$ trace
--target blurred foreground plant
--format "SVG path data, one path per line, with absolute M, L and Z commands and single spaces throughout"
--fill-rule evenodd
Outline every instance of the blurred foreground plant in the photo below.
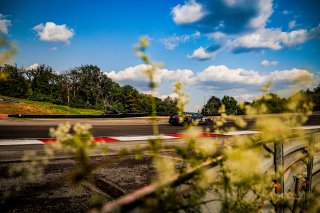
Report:
M 117 211 L 132 212 L 199 212 L 203 211 L 222 212 L 258 212 L 266 210 L 273 211 L 268 205 L 273 205 L 276 211 L 289 207 L 296 199 L 293 193 L 274 193 L 284 187 L 277 182 L 278 178 L 284 176 L 284 168 L 280 167 L 274 171 L 263 167 L 263 161 L 271 157 L 271 148 L 265 149 L 266 145 L 289 142 L 293 138 L 298 137 L 307 143 L 304 132 L 296 128 L 304 124 L 312 111 L 312 103 L 301 94 L 293 95 L 287 107 L 287 112 L 279 116 L 270 115 L 268 107 L 264 102 L 272 98 L 268 93 L 271 83 L 263 89 L 264 94 L 259 105 L 243 105 L 241 109 L 247 112 L 247 118 L 256 120 L 252 127 L 259 131 L 259 134 L 234 136 L 230 138 L 198 138 L 202 132 L 197 126 L 190 126 L 185 132 L 186 137 L 183 145 L 175 148 L 175 155 L 177 159 L 182 159 L 183 163 L 162 156 L 157 152 L 154 159 L 154 166 L 158 172 L 153 184 L 148 188 L 140 190 L 128 201 L 124 198 L 107 205 L 103 210 L 108 211 Z M 244 128 L 247 124 L 243 117 L 227 115 L 223 104 L 218 112 L 222 115 L 215 119 L 215 130 L 221 132 L 235 131 L 237 127 Z M 179 114 L 184 115 L 184 107 L 186 102 L 181 83 L 175 83 L 175 91 L 178 96 L 178 106 Z M 151 90 L 156 73 L 156 68 L 147 72 Z M 233 120 L 237 126 L 226 128 L 225 123 L 229 120 Z M 151 63 L 147 55 L 141 53 L 141 57 L 146 64 Z M 157 151 L 161 150 L 161 140 L 157 140 L 157 146 L 151 147 Z M 147 38 L 142 38 L 140 44 L 148 43 Z M 305 202 L 301 199 L 300 207 Z M 143 46 L 143 53 L 147 45 Z
M 279 115 L 271 115 L 265 102 L 272 98 L 267 92 L 271 84 L 263 89 L 264 94 L 259 105 L 242 105 L 249 119 L 254 119 L 253 129 L 259 130 L 259 134 L 214 138 L 202 138 L 198 137 L 203 133 L 203 129 L 192 125 L 185 130 L 186 139 L 184 143 L 174 148 L 174 157 L 162 156 L 162 142 L 157 123 L 155 99 L 152 99 L 152 122 L 155 138 L 149 141 L 149 155 L 153 156 L 153 165 L 157 172 L 151 185 L 119 199 L 105 206 L 101 211 L 128 212 L 200 212 L 204 211 L 221 212 L 253 212 L 272 211 L 286 208 L 290 210 L 293 205 L 301 211 L 305 209 L 309 211 L 320 211 L 316 203 L 319 196 L 316 192 L 308 194 L 308 199 L 298 198 L 293 192 L 279 193 L 284 187 L 278 180 L 284 177 L 285 169 L 281 166 L 275 170 L 264 167 L 264 161 L 275 155 L 275 150 L 270 149 L 270 144 L 280 145 L 290 142 L 292 138 L 298 138 L 306 143 L 305 148 L 309 145 L 310 141 L 306 140 L 307 134 L 297 128 L 305 123 L 312 110 L 312 102 L 300 94 L 293 96 L 287 106 L 287 113 Z M 89 130 L 91 125 L 75 125 L 73 129 L 74 133 L 70 133 L 71 125 L 65 124 L 49 131 L 59 142 L 52 146 L 56 150 L 66 151 L 74 155 L 78 166 L 71 172 L 69 177 L 71 182 L 77 185 L 84 181 L 92 181 L 92 171 L 100 165 L 92 165 L 89 159 L 95 145 L 92 135 Z M 142 38 L 136 49 L 138 57 L 142 59 L 148 67 L 143 71 L 149 80 L 152 95 L 157 87 L 155 80 L 160 65 L 154 64 L 145 52 L 149 43 L 147 38 Z M 230 132 L 239 127 L 243 128 L 247 125 L 246 121 L 241 117 L 227 115 L 223 104 L 218 112 L 222 115 L 216 118 L 214 126 L 215 130 L 221 132 Z M 187 98 L 183 92 L 181 83 L 175 83 L 175 91 L 178 96 L 178 105 L 179 113 L 183 115 Z M 124 150 L 120 152 L 119 156 L 135 155 L 141 158 L 141 149 L 135 150 Z M 229 120 L 234 120 L 237 127 L 226 127 L 225 123 Z M 40 174 L 39 170 L 32 170 L 27 174 Z M 306 174 L 299 173 L 302 179 L 307 179 Z M 47 160 L 39 159 L 44 165 Z M 53 151 L 48 151 L 49 157 Z

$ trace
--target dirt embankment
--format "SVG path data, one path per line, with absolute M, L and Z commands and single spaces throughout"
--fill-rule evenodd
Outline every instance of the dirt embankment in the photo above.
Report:
M 49 109 L 31 104 L 20 102 L 21 103 L 9 102 L 0 102 L 0 114 L 62 114 L 55 110 Z
M 109 165 L 108 160 L 113 160 L 110 156 L 106 158 L 97 157 L 92 160 L 97 163 L 107 159 L 106 166 L 102 166 L 94 172 L 94 180 L 96 187 L 89 182 L 84 183 L 82 187 L 72 187 L 68 181 L 68 172 L 77 168 L 74 160 L 56 160 L 49 163 L 45 170 L 45 177 L 39 181 L 23 185 L 17 188 L 18 184 L 21 180 L 17 177 L 10 177 L 8 174 L 8 167 L 13 166 L 5 163 L 0 164 L 0 212 L 5 212 L 9 213 L 18 212 L 33 212 L 35 213 L 50 212 L 54 213 L 59 212 L 86 212 L 92 207 L 92 198 L 98 196 L 103 199 L 104 203 L 142 187 L 150 183 L 151 179 L 155 172 L 152 167 L 150 158 L 146 157 L 141 160 L 136 160 L 132 157 L 117 161 Z M 11 192 L 11 196 L 5 198 L 8 192 Z M 18 191 L 14 192 L 16 188 Z

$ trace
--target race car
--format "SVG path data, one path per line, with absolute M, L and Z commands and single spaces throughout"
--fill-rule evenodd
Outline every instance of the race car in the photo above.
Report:
M 182 125 L 186 126 L 192 124 L 190 123 L 194 123 L 200 125 L 211 125 L 213 124 L 213 120 L 209 118 L 205 118 L 202 114 L 196 113 L 185 113 L 184 116 L 185 116 L 183 120 L 181 114 L 171 115 L 168 122 L 169 122 L 170 125 Z

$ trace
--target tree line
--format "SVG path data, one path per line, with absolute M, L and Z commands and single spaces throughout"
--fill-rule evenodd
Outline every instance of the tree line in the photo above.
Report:
M 202 113 L 206 115 L 219 115 L 219 109 L 224 104 L 226 113 L 229 114 L 240 115 L 245 114 L 244 107 L 246 105 L 254 106 L 255 107 L 263 105 L 266 107 L 267 113 L 280 113 L 286 111 L 291 100 L 295 98 L 299 95 L 303 96 L 306 102 L 308 101 L 312 101 L 314 105 L 313 107 L 313 111 L 320 111 L 320 83 L 317 87 L 312 90 L 309 89 L 300 91 L 287 98 L 281 97 L 275 93 L 269 93 L 251 102 L 238 103 L 238 101 L 233 97 L 225 95 L 222 99 L 215 96 L 212 96 L 203 107 L 201 110 Z
M 72 107 L 96 109 L 107 111 L 112 111 L 116 110 L 125 113 L 151 113 L 151 103 L 152 95 L 141 93 L 136 89 L 129 85 L 121 86 L 110 78 L 100 70 L 100 68 L 94 65 L 84 65 L 73 68 L 65 72 L 61 73 L 54 71 L 50 66 L 40 65 L 33 69 L 29 69 L 21 68 L 16 65 L 5 65 L 0 67 L 0 93 L 1 95 L 38 101 L 43 101 L 61 105 L 66 105 Z M 163 100 L 154 96 L 157 106 L 157 111 L 164 114 L 173 114 L 177 112 L 177 99 L 168 97 Z
M 55 71 L 49 66 L 42 64 L 33 69 L 27 69 L 19 67 L 16 65 L 8 65 L 0 66 L 0 95 L 26 99 L 30 100 L 50 102 L 55 104 L 66 105 L 71 107 L 97 109 L 107 111 L 117 111 L 125 113 L 151 113 L 152 109 L 151 103 L 152 96 L 149 94 L 143 94 L 133 87 L 129 85 L 121 86 L 110 78 L 100 70 L 100 68 L 94 65 L 83 65 L 79 67 L 72 68 L 66 72 L 60 73 Z M 231 114 L 245 114 L 244 110 L 235 98 L 226 95 L 221 99 L 213 95 L 202 108 L 201 113 L 208 115 L 219 115 L 219 110 L 222 104 L 225 106 L 226 113 Z M 273 93 L 268 93 L 268 100 L 263 97 L 252 102 L 253 103 L 246 102 L 243 104 L 255 106 L 263 104 L 267 106 L 269 113 L 280 113 L 285 111 L 286 105 L 293 96 L 286 98 L 281 97 L 277 94 Z M 177 113 L 177 98 L 168 97 L 163 100 L 154 96 L 156 102 L 157 112 L 164 114 L 173 114 Z M 320 85 L 312 90 L 299 91 L 314 103 L 314 111 L 320 111 Z

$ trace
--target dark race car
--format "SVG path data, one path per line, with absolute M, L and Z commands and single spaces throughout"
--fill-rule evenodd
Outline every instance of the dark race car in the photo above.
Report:
M 182 125 L 186 126 L 191 124 L 192 123 L 196 123 L 199 125 L 211 125 L 213 124 L 213 120 L 209 118 L 205 118 L 202 114 L 196 113 L 186 113 L 184 119 L 181 118 L 183 117 L 179 114 L 175 115 L 171 115 L 168 122 L 169 122 L 170 125 Z

